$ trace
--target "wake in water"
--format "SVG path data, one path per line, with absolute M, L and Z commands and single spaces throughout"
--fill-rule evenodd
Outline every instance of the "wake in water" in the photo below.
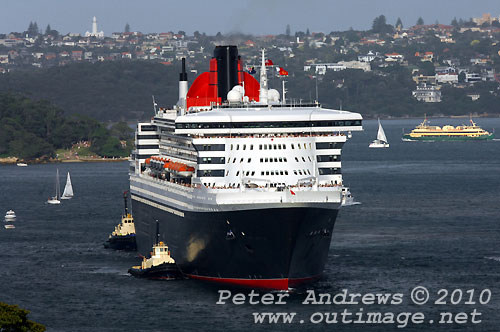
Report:
M 495 260 L 493 261 L 500 262 L 500 257 L 490 256 L 488 257 L 483 257 L 486 259 Z

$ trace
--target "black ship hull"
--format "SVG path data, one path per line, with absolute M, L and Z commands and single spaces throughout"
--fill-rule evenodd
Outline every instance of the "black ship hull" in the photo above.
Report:
M 166 242 L 177 265 L 184 275 L 192 278 L 258 288 L 279 289 L 288 289 L 306 281 L 319 278 L 322 273 L 327 259 L 332 233 L 338 210 L 307 207 L 256 209 L 221 212 L 197 212 L 183 211 L 183 217 L 161 209 L 133 200 L 138 251 L 143 255 L 147 255 L 156 239 L 156 219 L 160 228 L 160 240 Z
M 122 250 L 129 251 L 133 251 L 137 250 L 136 239 L 136 238 L 135 234 L 131 235 L 121 236 L 112 236 L 104 243 L 104 247 L 107 249 Z

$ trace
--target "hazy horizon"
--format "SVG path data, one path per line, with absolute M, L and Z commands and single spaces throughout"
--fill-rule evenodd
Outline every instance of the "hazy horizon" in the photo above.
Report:
M 157 0 L 147 0 L 140 3 L 129 0 L 88 0 L 83 2 L 56 0 L 20 0 L 15 2 L 3 2 L 0 23 L 0 33 L 20 32 L 26 31 L 30 22 L 37 22 L 39 28 L 44 30 L 47 25 L 63 34 L 72 33 L 84 33 L 91 30 L 92 17 L 97 16 L 98 28 L 108 35 L 114 32 L 124 31 L 126 23 L 130 24 L 131 31 L 140 31 L 144 33 L 174 31 L 182 30 L 191 35 L 196 31 L 213 35 L 217 33 L 241 33 L 259 35 L 284 33 L 287 25 L 290 25 L 292 34 L 297 31 L 326 32 L 347 30 L 351 27 L 356 30 L 370 30 L 374 17 L 384 14 L 388 23 L 394 25 L 399 16 L 405 27 L 414 25 L 420 16 L 426 24 L 436 23 L 449 24 L 454 17 L 467 20 L 472 17 L 478 17 L 487 12 L 496 17 L 500 17 L 500 7 L 497 0 L 484 0 L 473 2 L 462 0 L 422 0 L 418 2 L 403 0 L 381 0 L 377 1 L 359 0 L 311 0 L 306 3 L 293 3 L 283 0 L 270 1 L 260 0 L 229 1 L 217 0 L 208 1 L 191 0 L 188 7 L 182 2 L 168 2 Z

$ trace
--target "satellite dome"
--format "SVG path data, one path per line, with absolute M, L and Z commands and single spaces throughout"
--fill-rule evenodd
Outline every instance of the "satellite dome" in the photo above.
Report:
M 280 93 L 275 89 L 269 89 L 268 92 L 268 101 L 271 102 L 279 102 L 280 98 Z

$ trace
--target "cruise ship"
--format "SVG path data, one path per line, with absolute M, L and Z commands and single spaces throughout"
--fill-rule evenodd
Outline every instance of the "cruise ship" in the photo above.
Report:
M 425 120 L 408 134 L 403 134 L 403 140 L 412 141 L 452 141 L 475 140 L 486 140 L 494 138 L 494 134 L 484 130 L 478 126 L 471 118 L 470 121 L 470 125 L 455 126 L 447 125 L 441 127 L 428 125 L 427 117 L 423 119 Z
M 284 86 L 282 94 L 268 87 L 264 50 L 259 81 L 245 71 L 236 46 L 216 46 L 208 71 L 198 76 L 189 88 L 184 58 L 180 75 L 178 104 L 168 109 L 154 106 L 155 113 L 150 122 L 138 123 L 136 131 L 136 148 L 131 156 L 130 173 L 130 189 L 134 214 L 138 251 L 146 255 L 156 240 L 156 224 L 159 223 L 159 239 L 169 246 L 172 257 L 185 277 L 252 288 L 285 290 L 319 278 L 322 274 L 326 263 L 336 217 L 348 190 L 343 185 L 341 167 L 341 149 L 353 131 L 362 131 L 362 116 L 357 113 L 323 108 L 320 104 L 294 104 L 286 100 Z

